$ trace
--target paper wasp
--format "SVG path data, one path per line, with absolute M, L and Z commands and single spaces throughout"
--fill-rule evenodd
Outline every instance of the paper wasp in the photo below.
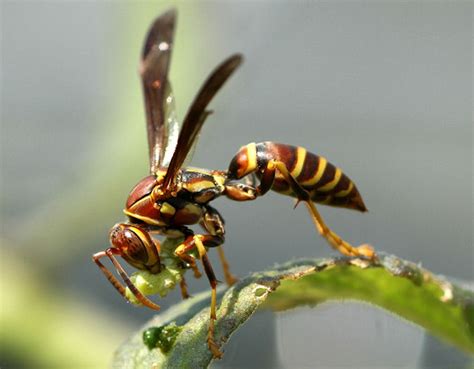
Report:
M 219 212 L 208 204 L 222 194 L 234 201 L 252 201 L 271 190 L 291 196 L 305 203 L 320 234 L 327 239 L 330 245 L 345 255 L 375 258 L 375 253 L 370 246 L 353 247 L 332 231 L 324 222 L 313 202 L 365 211 L 366 207 L 354 183 L 338 168 L 329 163 L 325 158 L 313 154 L 300 147 L 270 142 L 252 143 L 242 147 L 231 161 L 227 171 L 184 168 L 183 163 L 190 152 L 205 121 L 211 112 L 206 109 L 212 98 L 242 62 L 242 55 L 235 54 L 226 59 L 213 71 L 199 91 L 186 114 L 180 131 L 174 110 L 173 97 L 168 79 L 168 72 L 173 44 L 176 12 L 171 10 L 158 17 L 152 25 L 145 40 L 139 69 L 142 81 L 145 101 L 150 168 L 150 175 L 141 180 L 129 194 L 124 211 L 128 218 L 128 222 L 115 225 L 110 232 L 110 247 L 93 255 L 93 259 L 120 294 L 126 298 L 126 288 L 99 260 L 104 257 L 108 257 L 127 287 L 140 303 L 152 309 L 159 310 L 158 306 L 136 287 L 115 257 L 120 256 L 129 264 L 139 270 L 159 275 L 167 269 L 160 256 L 162 244 L 152 236 L 158 234 L 170 237 L 184 237 L 182 242 L 172 252 L 182 269 L 192 268 L 198 277 L 197 258 L 201 261 L 212 290 L 209 328 L 207 342 L 214 357 L 222 356 L 218 345 L 214 340 L 214 321 L 216 317 L 216 291 L 217 281 L 207 254 L 209 248 L 217 247 L 223 268 L 226 281 L 230 286 L 236 281 L 230 272 L 222 248 L 224 241 L 224 222 Z M 205 232 L 196 235 L 188 226 L 200 223 Z M 183 298 L 188 296 L 185 283 L 183 278 L 180 282 Z M 259 180 L 258 186 L 254 177 Z

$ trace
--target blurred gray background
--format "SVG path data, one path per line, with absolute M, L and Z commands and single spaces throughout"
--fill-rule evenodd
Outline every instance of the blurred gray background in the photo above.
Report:
M 177 2 L 179 16 L 170 73 L 181 119 L 201 82 L 218 62 L 237 50 L 245 55 L 245 63 L 212 103 L 214 113 L 207 122 L 191 164 L 207 168 L 224 169 L 239 147 L 249 142 L 268 140 L 301 145 L 338 165 L 356 182 L 370 212 L 366 214 L 321 206 L 322 214 L 335 231 L 354 244 L 369 242 L 379 249 L 422 264 L 433 271 L 462 280 L 473 280 L 472 185 L 472 4 L 467 2 L 218 2 Z M 2 270 L 2 277 L 16 293 L 23 288 L 15 273 L 33 273 L 43 295 L 19 305 L 27 311 L 44 312 L 35 324 L 27 312 L 18 319 L 30 327 L 41 327 L 47 316 L 58 319 L 43 303 L 54 298 L 63 314 L 80 311 L 74 318 L 86 322 L 76 339 L 97 329 L 98 348 L 107 336 L 107 348 L 94 355 L 85 355 L 80 344 L 76 354 L 81 365 L 94 367 L 110 361 L 111 351 L 153 313 L 124 303 L 89 258 L 91 254 L 108 246 L 107 231 L 115 222 L 123 220 L 122 209 L 129 190 L 147 173 L 147 154 L 143 105 L 137 70 L 138 57 L 146 31 L 153 18 L 169 7 L 169 2 L 1 2 L 2 47 L 1 84 L 1 152 Z M 266 312 L 254 318 L 230 340 L 224 359 L 214 367 L 303 368 L 370 367 L 463 368 L 470 362 L 467 356 L 429 336 L 420 329 L 372 306 L 346 302 L 274 315 Z M 293 210 L 293 200 L 274 193 L 252 203 L 236 203 L 221 199 L 213 203 L 225 217 L 227 225 L 226 253 L 236 274 L 240 276 L 298 257 L 321 257 L 335 254 L 317 234 L 303 206 Z M 10 331 L 2 353 L 3 367 L 13 368 L 59 362 L 56 357 L 24 357 L 32 346 Z M 165 308 L 180 300 L 177 291 L 159 302 Z M 207 288 L 206 281 L 189 281 L 191 292 Z

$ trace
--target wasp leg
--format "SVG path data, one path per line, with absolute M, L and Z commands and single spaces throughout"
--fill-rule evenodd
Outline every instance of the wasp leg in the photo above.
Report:
M 331 247 L 348 256 L 363 256 L 373 260 L 376 259 L 376 254 L 372 247 L 368 245 L 363 245 L 356 248 L 344 240 L 329 228 L 324 221 L 318 211 L 315 205 L 312 201 L 310 195 L 296 180 L 289 172 L 286 166 L 283 162 L 275 161 L 270 161 L 262 174 L 261 184 L 257 188 L 257 193 L 261 195 L 267 192 L 272 187 L 276 171 L 277 170 L 281 173 L 297 197 L 298 202 L 303 201 L 306 205 L 310 213 L 312 219 L 319 233 L 327 240 Z
M 120 255 L 120 251 L 114 248 L 109 248 L 104 251 L 99 252 L 93 255 L 93 260 L 99 267 L 105 275 L 110 282 L 123 297 L 128 301 L 126 294 L 126 289 L 108 269 L 101 263 L 99 259 L 106 256 L 110 259 L 117 271 L 129 289 L 141 304 L 150 308 L 154 310 L 160 310 L 160 306 L 153 302 L 139 291 L 137 287 L 133 284 L 129 277 L 123 268 L 115 258 L 114 254 Z
M 216 314 L 217 294 L 216 290 L 217 286 L 217 280 L 216 278 L 209 260 L 206 254 L 201 257 L 203 265 L 211 286 L 211 297 L 210 320 L 207 339 L 209 349 L 215 358 L 221 358 L 223 354 L 219 349 L 219 345 L 215 342 L 214 337 Z
M 99 259 L 100 259 L 105 256 L 107 256 L 105 251 L 102 251 L 97 253 L 92 256 L 93 260 L 98 266 L 104 274 L 108 280 L 120 294 L 124 297 L 125 297 L 125 288 L 117 279 L 107 268 Z
M 229 264 L 225 256 L 222 244 L 224 243 L 224 233 L 225 235 L 224 221 L 222 217 L 217 210 L 210 206 L 206 206 L 206 211 L 200 225 L 212 235 L 221 237 L 221 245 L 217 249 L 220 261 L 222 266 L 225 279 L 228 286 L 235 284 L 238 280 L 230 271 Z
M 201 260 L 206 274 L 209 280 L 211 288 L 211 297 L 210 320 L 207 338 L 208 347 L 215 358 L 221 358 L 223 355 L 214 339 L 215 324 L 216 316 L 217 294 L 216 290 L 217 286 L 217 280 L 207 255 L 206 247 L 217 247 L 220 243 L 221 237 L 212 235 L 191 235 L 193 236 L 188 236 L 184 242 L 176 248 L 175 253 L 178 257 L 183 259 L 186 252 L 196 249 Z M 188 257 L 193 258 L 191 255 L 185 255 Z
M 183 248 L 182 253 L 178 254 L 177 252 L 177 256 L 189 265 L 193 271 L 194 275 L 194 277 L 198 279 L 201 278 L 202 275 L 197 266 L 195 261 L 194 257 L 191 256 L 186 254 L 187 251 L 190 251 Z M 180 251 L 181 253 L 181 248 Z
M 222 266 L 224 275 L 226 282 L 227 285 L 230 286 L 234 285 L 238 280 L 238 278 L 233 275 L 230 271 L 230 269 L 229 264 L 225 256 L 225 254 L 222 246 L 221 246 L 217 248 L 218 254 Z
M 193 271 L 195 278 L 199 279 L 202 275 L 198 268 L 196 264 L 195 258 L 187 254 L 194 247 L 191 245 L 189 245 L 183 242 L 174 250 L 175 254 L 188 265 Z M 194 235 L 194 234 L 189 228 L 184 227 L 180 228 L 176 228 L 162 229 L 161 233 L 167 236 L 172 236 L 173 238 L 178 236 L 182 237 L 184 236 L 186 240 Z M 185 286 L 187 284 L 184 282 Z M 184 296 L 182 291 L 182 296 Z M 183 288 L 180 289 L 183 291 Z
M 200 278 L 202 275 L 199 270 L 196 264 L 195 259 L 193 256 L 186 254 L 190 251 L 194 249 L 195 245 L 189 242 L 185 242 L 191 237 L 191 238 L 194 236 L 188 236 L 188 238 L 181 244 L 175 249 L 175 254 L 182 260 L 190 266 L 193 270 L 195 278 Z
M 247 184 L 236 182 L 230 181 L 225 185 L 225 189 L 224 194 L 230 199 L 236 201 L 246 201 L 255 200 L 257 195 L 255 186 L 247 183 Z
M 184 276 L 183 276 L 180 282 L 180 288 L 181 294 L 183 299 L 188 299 L 190 296 L 187 289 L 187 285 Z

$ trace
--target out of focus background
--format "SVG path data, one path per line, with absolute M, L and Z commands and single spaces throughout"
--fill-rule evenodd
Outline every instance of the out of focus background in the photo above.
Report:
M 192 165 L 224 170 L 239 147 L 253 141 L 273 140 L 305 147 L 337 164 L 357 183 L 370 213 L 320 207 L 329 225 L 351 243 L 370 243 L 378 249 L 420 263 L 432 271 L 465 281 L 473 281 L 472 44 L 472 4 L 460 2 L 205 2 L 174 3 L 179 13 L 171 70 L 179 117 L 183 117 L 201 83 L 215 65 L 233 52 L 243 52 L 246 61 L 211 104 L 215 112 L 206 123 Z M 171 2 L 29 2 L 1 1 L 1 266 L 0 367 L 5 368 L 106 368 L 115 348 L 154 313 L 125 303 L 91 261 L 92 254 L 108 247 L 107 229 L 123 218 L 122 210 L 128 192 L 148 171 L 144 112 L 137 66 L 143 39 L 152 20 L 171 6 Z M 259 313 L 231 339 L 224 357 L 214 368 L 314 368 L 357 367 L 464 368 L 471 364 L 467 355 L 426 334 L 422 329 L 374 307 L 348 302 L 277 314 Z M 235 203 L 222 198 L 214 203 L 228 223 L 225 249 L 234 273 L 240 276 L 298 257 L 321 257 L 335 254 L 317 234 L 303 206 L 293 211 L 293 200 L 274 193 L 251 203 Z M 158 302 L 166 309 L 181 298 L 176 291 Z M 208 288 L 206 281 L 189 279 L 191 293 Z

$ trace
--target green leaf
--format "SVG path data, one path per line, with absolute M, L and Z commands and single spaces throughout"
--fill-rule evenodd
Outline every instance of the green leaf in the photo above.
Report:
M 216 342 L 224 346 L 233 332 L 260 307 L 280 311 L 304 305 L 315 305 L 330 300 L 352 299 L 374 304 L 421 326 L 433 334 L 467 352 L 474 352 L 474 294 L 472 290 L 454 285 L 445 278 L 435 275 L 415 264 L 390 255 L 381 254 L 379 263 L 372 264 L 365 260 L 345 258 L 329 259 L 308 259 L 290 262 L 267 271 L 252 274 L 227 290 L 221 292 L 216 324 Z M 119 348 L 114 357 L 113 367 L 128 368 L 206 368 L 213 358 L 207 347 L 206 338 L 209 321 L 209 303 L 210 293 L 206 292 L 178 304 L 155 317 Z M 165 347 L 149 349 L 142 340 L 143 331 L 151 327 L 160 327 L 159 331 L 146 331 L 148 335 L 161 334 L 146 342 L 165 342 Z

